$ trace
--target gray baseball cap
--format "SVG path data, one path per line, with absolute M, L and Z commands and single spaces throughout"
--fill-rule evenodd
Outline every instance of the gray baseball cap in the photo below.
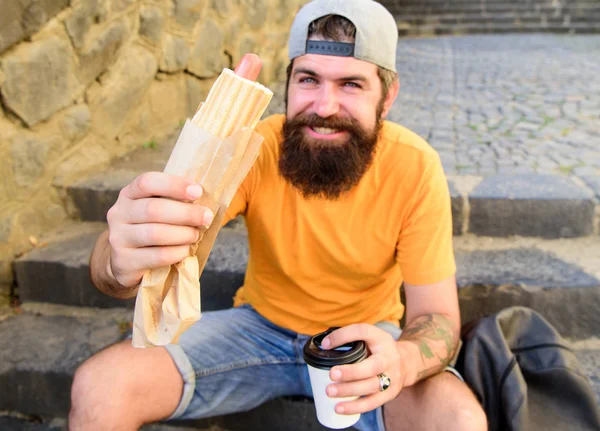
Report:
M 291 27 L 288 45 L 288 53 L 290 60 L 308 53 L 341 56 L 351 56 L 358 59 L 370 62 L 389 70 L 396 72 L 396 52 L 398 37 L 398 28 L 395 20 L 388 10 L 378 2 L 371 0 L 314 0 L 307 4 L 298 12 Z M 309 25 L 315 20 L 330 14 L 344 17 L 351 21 L 356 27 L 355 43 L 346 43 L 323 41 L 307 41 Z

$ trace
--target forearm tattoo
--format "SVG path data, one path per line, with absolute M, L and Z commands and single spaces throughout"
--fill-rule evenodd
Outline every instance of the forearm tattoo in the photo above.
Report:
M 423 368 L 417 375 L 418 381 L 435 374 L 443 370 L 451 360 L 456 352 L 458 337 L 457 330 L 446 316 L 439 314 L 429 314 L 417 318 L 411 321 L 403 330 L 401 339 L 413 343 L 419 347 L 423 364 Z

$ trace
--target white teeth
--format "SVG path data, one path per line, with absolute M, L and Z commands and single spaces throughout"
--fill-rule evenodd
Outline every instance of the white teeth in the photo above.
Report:
M 327 135 L 328 134 L 332 134 L 337 132 L 337 130 L 335 129 L 326 128 L 314 127 L 313 130 L 318 133 Z

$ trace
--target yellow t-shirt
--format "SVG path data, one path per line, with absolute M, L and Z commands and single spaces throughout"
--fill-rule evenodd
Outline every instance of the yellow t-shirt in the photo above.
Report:
M 265 139 L 258 158 L 228 208 L 224 223 L 243 213 L 247 223 L 249 242 L 249 259 L 243 286 L 237 292 L 233 305 L 249 303 L 262 315 L 277 325 L 304 334 L 314 334 L 330 327 L 362 322 L 392 321 L 397 324 L 404 311 L 399 292 L 403 280 L 411 284 L 427 284 L 443 280 L 456 273 L 452 242 L 451 203 L 446 179 L 437 153 L 420 137 L 402 126 L 389 122 L 384 122 L 372 164 L 357 186 L 337 200 L 331 201 L 320 198 L 305 198 L 278 173 L 278 163 L 284 115 L 274 115 L 261 122 L 256 129 Z

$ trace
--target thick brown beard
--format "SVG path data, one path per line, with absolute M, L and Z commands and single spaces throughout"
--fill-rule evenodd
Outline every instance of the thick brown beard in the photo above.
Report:
M 372 162 L 382 122 L 379 115 L 375 129 L 371 132 L 365 130 L 354 121 L 350 119 L 333 117 L 329 118 L 322 118 L 315 114 L 307 115 L 301 114 L 292 119 L 286 119 L 283 128 L 283 140 L 279 162 L 279 172 L 286 180 L 298 189 L 305 198 L 314 196 L 334 200 L 357 185 L 364 174 L 368 169 Z M 322 142 L 307 135 L 304 131 L 304 127 L 322 127 L 346 131 L 349 136 L 348 141 L 343 144 Z

